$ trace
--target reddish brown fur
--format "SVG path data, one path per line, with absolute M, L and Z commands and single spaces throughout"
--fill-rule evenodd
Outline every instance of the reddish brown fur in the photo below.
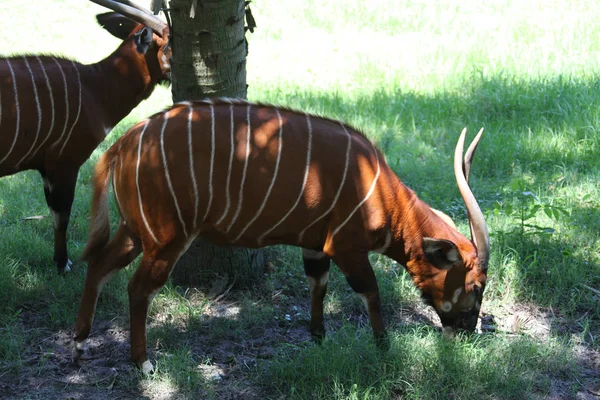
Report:
M 281 243 L 304 247 L 304 264 L 311 288 L 311 331 L 317 339 L 323 335 L 322 305 L 330 259 L 337 264 L 354 290 L 365 298 L 375 336 L 382 339 L 385 334 L 376 279 L 368 260 L 368 252 L 377 249 L 405 266 L 416 284 L 435 307 L 444 324 L 473 330 L 477 317 L 482 291 L 473 295 L 473 285 L 484 288 L 486 271 L 480 267 L 477 250 L 472 242 L 447 223 L 398 179 L 372 144 L 359 132 L 336 121 L 310 116 L 312 129 L 311 160 L 306 185 L 297 207 L 293 208 L 304 180 L 309 134 L 307 115 L 279 108 L 283 125 L 281 159 L 277 167 L 280 122 L 275 107 L 228 100 L 179 104 L 134 126 L 101 157 L 96 170 L 90 236 L 84 255 L 90 265 L 76 326 L 76 342 L 80 343 L 88 337 L 97 297 L 108 276 L 123 267 L 143 250 L 144 256 L 129 286 L 131 306 L 132 359 L 146 368 L 145 318 L 150 299 L 166 281 L 176 261 L 196 236 L 203 236 L 217 243 L 256 247 Z M 122 220 L 115 237 L 107 245 L 109 228 L 106 193 L 110 171 Z M 244 172 L 248 107 L 250 107 L 251 144 L 240 211 L 234 223 Z M 192 137 L 193 171 L 198 187 L 198 198 L 195 194 L 188 150 L 188 121 L 192 107 Z M 343 178 L 348 137 L 351 141 L 347 172 L 337 203 L 331 208 Z M 229 177 L 230 137 L 231 117 L 234 122 L 235 147 L 231 173 Z M 369 192 L 379 169 L 379 176 L 372 194 L 352 217 L 348 217 Z M 160 135 L 165 125 L 163 141 L 167 167 L 163 163 Z M 213 141 L 211 107 L 214 111 L 215 151 L 211 153 Z M 440 311 L 447 300 L 457 305 L 452 310 Z M 300 233 L 313 221 L 317 221 L 301 237 Z M 468 321 L 458 314 L 469 309 Z M 289 210 L 293 210 L 282 223 L 277 224 Z M 272 190 L 263 208 L 263 203 L 272 184 Z M 171 193 L 167 171 L 176 199 Z M 227 188 L 230 193 L 229 209 L 227 201 Z
M 70 265 L 66 247 L 66 233 L 78 170 L 110 130 L 138 104 L 151 94 L 157 82 L 166 78 L 169 72 L 168 65 L 163 62 L 163 51 L 168 39 L 168 32 L 163 32 L 163 38 L 154 33 L 151 46 L 145 54 L 139 53 L 136 43 L 143 27 L 115 14 L 115 21 L 131 27 L 129 35 L 112 55 L 95 64 L 85 65 L 69 60 L 45 56 L 23 56 L 0 60 L 0 161 L 0 177 L 31 169 L 38 170 L 44 179 L 46 198 L 55 220 L 55 251 L 54 260 L 60 272 Z M 13 95 L 16 84 L 17 96 Z

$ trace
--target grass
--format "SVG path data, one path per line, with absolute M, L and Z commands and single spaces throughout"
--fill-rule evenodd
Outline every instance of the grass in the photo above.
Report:
M 233 293 L 216 305 L 200 291 L 178 288 L 169 283 L 154 300 L 149 321 L 149 346 L 158 367 L 155 376 L 145 377 L 121 366 L 118 380 L 96 385 L 96 392 L 84 385 L 74 386 L 77 394 L 121 390 L 132 395 L 162 398 L 220 398 L 226 395 L 250 398 L 492 398 L 576 397 L 576 393 L 597 390 L 600 380 L 592 368 L 600 350 L 600 297 L 588 288 L 600 289 L 600 156 L 600 41 L 600 4 L 575 0 L 563 1 L 441 2 L 377 0 L 336 2 L 255 0 L 251 6 L 259 28 L 249 38 L 248 78 L 250 99 L 287 106 L 346 121 L 364 131 L 382 149 L 395 172 L 429 204 L 453 216 L 462 232 L 468 233 L 467 217 L 450 169 L 453 146 L 464 125 L 472 136 L 482 126 L 486 132 L 472 168 L 472 186 L 486 216 L 492 237 L 490 277 L 483 308 L 504 328 L 509 315 L 527 311 L 536 323 L 513 334 L 499 332 L 447 341 L 431 325 L 438 322 L 420 303 L 419 296 L 401 267 L 380 256 L 371 257 L 381 288 L 384 311 L 391 338 L 391 350 L 383 355 L 374 348 L 363 305 L 334 267 L 326 305 L 328 336 L 322 346 L 313 346 L 308 337 L 308 293 L 297 248 L 276 248 L 269 257 L 276 268 L 250 291 Z M 39 354 L 28 344 L 37 343 L 47 353 L 67 346 L 54 336 L 72 329 L 86 268 L 79 263 L 68 277 L 57 277 L 52 266 L 52 220 L 21 221 L 25 216 L 48 215 L 39 175 L 30 171 L 0 179 L 0 385 L 33 366 L 44 372 L 57 359 Z M 103 9 L 91 4 L 55 0 L 38 8 L 11 0 L 7 1 L 4 54 L 52 52 L 90 63 L 110 53 L 119 42 L 96 26 L 92 16 Z M 162 87 L 119 124 L 81 170 L 69 233 L 71 254 L 76 257 L 85 243 L 90 196 L 89 187 L 94 162 L 131 124 L 167 105 L 171 96 Z M 111 280 L 100 297 L 96 320 L 126 331 L 128 309 L 125 285 L 134 268 L 130 267 Z M 126 339 L 116 362 L 127 365 Z M 47 374 L 50 387 L 63 388 L 52 380 Z

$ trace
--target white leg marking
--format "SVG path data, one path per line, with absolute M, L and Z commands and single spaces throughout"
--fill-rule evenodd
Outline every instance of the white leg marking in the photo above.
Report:
M 277 177 L 279 168 L 282 150 L 283 122 L 279 111 L 276 107 L 275 110 L 279 121 L 278 144 L 278 153 L 274 170 L 273 176 L 269 187 L 267 191 L 264 199 L 256 214 L 240 232 L 234 240 L 234 242 L 238 240 L 243 234 L 258 218 L 264 209 L 269 198 Z
M 53 220 L 53 225 L 54 229 L 58 229 L 60 224 L 60 214 L 56 212 L 53 210 L 51 210 L 51 212 Z
M 139 174 L 140 158 L 142 145 L 142 141 L 145 131 L 149 124 L 149 120 L 146 120 L 143 128 L 139 138 L 137 159 L 136 170 L 136 185 L 138 197 L 138 201 L 141 215 L 144 222 L 146 228 L 155 242 L 155 243 L 160 244 L 150 227 L 146 218 L 143 207 L 140 188 L 139 183 Z
M 58 144 L 62 139 L 66 132 L 68 126 L 69 116 L 69 108 L 68 90 L 66 77 L 62 68 L 60 65 L 59 61 L 54 58 L 52 58 L 55 62 L 56 63 L 61 74 L 63 78 L 64 87 L 65 95 L 65 110 L 66 108 L 65 117 L 65 122 L 62 133 L 56 142 L 54 142 L 52 146 L 54 146 Z
M 308 133 L 307 150 L 307 154 L 305 166 L 305 170 L 303 180 L 300 191 L 297 198 L 295 202 L 290 209 L 281 219 L 281 220 L 274 225 L 268 230 L 261 235 L 258 239 L 258 243 L 261 244 L 264 238 L 281 224 L 293 211 L 297 206 L 301 200 L 304 192 L 307 181 L 308 176 L 310 167 L 312 147 L 312 125 L 310 120 L 310 116 L 306 114 L 307 127 Z
M 362 300 L 366 310 L 367 310 L 367 313 L 369 313 L 368 299 L 367 299 L 366 295 L 362 294 L 359 294 Z
M 388 230 L 386 234 L 386 238 L 384 244 L 379 248 L 372 250 L 373 251 L 382 254 L 384 254 L 387 250 L 391 244 L 392 238 L 391 231 Z
M 84 351 L 86 351 L 88 347 L 87 344 L 87 340 L 85 339 L 81 342 L 77 342 L 76 345 L 77 350 Z
M 226 182 L 226 206 L 223 214 L 216 223 L 216 225 L 220 224 L 227 214 L 229 210 L 231 204 L 230 193 L 230 188 L 231 172 L 234 155 L 235 146 L 234 143 L 234 113 L 233 115 L 234 106 L 230 104 L 230 141 L 231 145 L 227 179 Z
M 6 160 L 12 152 L 17 141 L 19 133 L 20 123 L 20 109 L 18 95 L 18 91 L 17 87 L 16 78 L 11 64 L 9 60 L 10 59 L 6 59 L 7 64 L 9 68 L 12 78 L 13 88 L 15 100 L 16 116 L 16 126 L 15 135 L 11 146 L 6 155 L 0 160 L 0 164 Z
M 230 232 L 229 231 L 237 219 L 241 211 L 242 204 L 243 200 L 243 189 L 246 178 L 246 174 L 248 165 L 250 150 L 251 126 L 250 119 L 250 115 L 251 105 L 247 105 L 247 127 L 246 148 L 246 152 L 242 177 L 238 198 L 238 203 L 236 211 L 230 223 L 227 228 L 226 232 Z
M 298 242 L 301 242 L 305 233 L 310 227 L 323 218 L 331 212 L 335 206 L 341 194 L 342 189 L 346 180 L 347 173 L 349 165 L 349 159 L 352 139 L 346 128 L 344 124 L 340 123 L 348 139 L 346 149 L 344 169 L 341 181 L 337 192 L 332 203 L 328 209 L 320 216 L 316 219 L 300 232 Z
M 80 74 L 76 65 L 75 62 L 71 61 L 75 70 L 77 78 L 78 92 L 78 108 L 76 116 L 74 121 L 70 128 L 70 130 L 63 144 L 59 153 L 59 157 L 61 155 L 64 149 L 70 138 L 74 128 L 79 120 L 82 104 L 82 89 L 80 77 Z
M 194 212 L 193 228 L 195 231 L 196 227 L 199 200 L 197 182 L 195 174 L 194 161 L 192 147 L 192 131 L 193 113 L 193 109 L 190 105 L 189 109 L 188 122 L 188 149 L 190 173 L 193 186 L 194 198 L 194 205 L 195 203 Z
M 316 279 L 311 276 L 307 276 L 308 285 L 310 293 L 312 294 L 314 291 L 317 285 L 317 283 Z
M 452 299 L 452 303 L 455 304 L 458 302 L 459 297 L 463 290 L 462 288 L 459 288 L 454 291 Z
M 311 276 L 307 276 L 308 284 L 310 292 L 313 293 L 316 288 L 325 286 L 327 284 L 329 276 L 329 272 L 327 270 L 318 280 Z
M 33 89 L 37 110 L 38 121 L 36 133 L 35 138 L 31 147 L 27 153 L 17 162 L 16 167 L 18 170 L 20 164 L 26 159 L 35 147 L 38 140 L 41 128 L 42 114 L 41 106 L 40 105 L 38 93 L 33 73 L 29 64 L 27 57 L 23 57 L 24 62 L 27 69 L 30 75 Z
M 214 107 L 211 102 L 210 106 L 211 118 L 211 154 L 209 176 L 208 186 L 209 192 L 209 199 L 207 207 L 205 213 L 203 217 L 203 223 L 207 217 L 212 204 L 213 198 L 213 172 L 214 168 L 215 146 L 215 120 Z
M 447 312 L 451 311 L 452 307 L 452 303 L 448 301 L 443 301 L 440 307 L 440 308 L 443 312 Z
M 149 360 L 145 360 L 147 361 L 144 361 L 141 367 L 142 372 L 147 375 L 152 373 L 154 369 L 153 365 Z
M 55 111 L 53 93 L 51 85 L 45 69 L 43 64 L 40 58 L 36 56 L 42 72 L 44 76 L 46 84 L 49 94 L 50 105 L 51 111 L 51 121 L 47 136 L 33 153 L 30 158 L 30 160 L 34 158 L 37 153 L 44 145 L 51 135 L 54 127 L 55 119 Z
M 377 171 L 374 178 L 371 186 L 368 192 L 364 198 L 353 210 L 348 216 L 333 232 L 331 236 L 333 238 L 339 231 L 351 218 L 370 197 L 374 191 L 380 174 L 380 167 L 378 153 L 374 145 L 371 143 L 374 153 L 377 164 Z
M 164 134 L 168 121 L 169 117 L 168 112 L 163 113 L 164 120 L 161 131 L 160 138 L 160 145 L 164 168 L 166 181 L 170 192 L 173 199 L 177 214 L 180 222 L 182 226 L 185 237 L 188 237 L 186 226 L 182 216 L 177 197 L 173 187 L 169 172 L 167 159 L 164 147 Z

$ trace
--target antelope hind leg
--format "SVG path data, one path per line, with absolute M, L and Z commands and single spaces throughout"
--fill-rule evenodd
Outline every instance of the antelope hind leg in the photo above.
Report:
M 140 254 L 141 246 L 138 239 L 134 237 L 122 221 L 114 237 L 99 254 L 88 261 L 88 267 L 81 301 L 75 326 L 75 331 L 72 355 L 74 362 L 78 361 L 85 348 L 85 341 L 89 335 L 95 312 L 98 297 L 104 285 L 112 276 L 116 272 L 129 264 Z
M 303 257 L 304 269 L 307 277 L 311 298 L 311 311 L 310 330 L 313 340 L 318 343 L 322 342 L 325 336 L 325 331 L 323 315 L 323 304 L 327 289 L 327 284 L 329 275 L 330 259 L 324 253 L 312 250 L 303 249 Z

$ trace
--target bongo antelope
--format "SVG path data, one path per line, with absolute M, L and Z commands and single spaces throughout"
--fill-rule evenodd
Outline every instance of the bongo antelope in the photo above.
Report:
M 143 100 L 149 96 L 158 82 L 167 78 L 170 71 L 169 27 L 148 11 L 130 1 L 91 0 L 117 12 L 97 15 L 98 22 L 113 35 L 123 39 L 121 45 L 108 57 L 94 64 L 83 65 L 75 61 L 51 56 L 34 55 L 16 56 L 0 59 L 0 177 L 31 169 L 39 171 L 43 178 L 46 201 L 53 217 L 54 233 L 54 263 L 60 272 L 70 269 L 71 262 L 67 254 L 66 235 L 78 172 L 80 167 L 112 128 Z
M 276 244 L 294 245 L 303 248 L 303 260 L 311 295 L 311 333 L 316 340 L 324 336 L 323 305 L 331 259 L 337 264 L 352 288 L 364 300 L 376 340 L 386 337 L 377 282 L 368 258 L 369 251 L 377 251 L 405 266 L 425 299 L 435 308 L 444 327 L 475 330 L 486 280 L 489 255 L 489 236 L 483 215 L 467 183 L 467 178 L 473 155 L 481 135 L 481 130 L 462 159 L 466 129 L 461 133 L 455 152 L 454 173 L 469 216 L 472 241 L 459 233 L 450 218 L 421 201 L 392 171 L 377 148 L 360 132 L 341 122 L 286 109 L 228 99 L 203 101 L 180 103 L 137 124 L 121 137 L 98 161 L 95 172 L 89 237 L 83 256 L 89 263 L 75 329 L 74 359 L 79 358 L 89 334 L 99 293 L 111 275 L 126 266 L 143 251 L 143 257 L 128 286 L 130 305 L 131 357 L 146 373 L 154 368 L 146 355 L 146 321 L 149 304 L 168 278 L 176 262 L 196 237 L 202 236 L 218 244 L 258 247 Z M 111 174 L 115 199 L 121 218 L 117 231 L 109 242 L 108 190 Z

